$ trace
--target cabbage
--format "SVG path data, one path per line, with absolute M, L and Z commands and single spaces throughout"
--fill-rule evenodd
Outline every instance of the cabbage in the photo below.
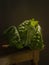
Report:
M 4 31 L 4 36 L 7 41 L 9 45 L 13 47 L 13 46 L 17 48 L 17 49 L 21 49 L 25 47 L 29 47 L 31 49 L 42 49 L 44 46 L 43 47 L 44 43 L 43 45 L 43 40 L 42 36 L 41 27 L 38 22 L 38 21 L 33 20 L 35 19 L 29 19 L 31 20 L 26 20 L 19 25 L 18 27 L 14 26 L 11 26 Z

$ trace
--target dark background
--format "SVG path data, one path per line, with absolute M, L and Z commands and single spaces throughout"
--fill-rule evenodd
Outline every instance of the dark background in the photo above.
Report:
M 44 42 L 44 43 L 46 46 L 44 50 L 42 52 L 41 50 L 40 57 L 39 65 L 47 65 L 45 64 L 49 65 L 49 1 L 48 0 L 44 1 L 46 0 L 41 1 L 43 0 L 39 1 L 41 0 L 35 0 L 37 1 L 33 0 L 0 0 L 0 41 L 2 41 L 2 34 L 4 29 L 11 25 L 16 25 L 17 26 L 22 22 L 27 19 L 34 18 L 36 19 L 34 20 L 39 20 L 39 24 L 41 25 L 42 29 L 43 36 Z

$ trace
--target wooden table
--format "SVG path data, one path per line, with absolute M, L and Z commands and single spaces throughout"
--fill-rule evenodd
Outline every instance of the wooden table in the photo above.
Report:
M 30 50 L 23 50 L 25 51 L 21 51 L 10 54 L 0 57 L 0 65 L 11 65 L 15 63 L 17 63 L 15 64 L 19 63 L 26 61 L 33 60 L 35 63 L 35 65 L 38 65 L 39 57 L 39 50 L 32 50 L 34 51 Z

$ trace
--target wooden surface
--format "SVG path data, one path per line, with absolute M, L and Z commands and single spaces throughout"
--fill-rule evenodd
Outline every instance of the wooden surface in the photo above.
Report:
M 22 52 L 21 51 L 16 53 L 10 54 L 6 56 L 2 57 L 0 57 L 0 65 L 8 65 L 16 63 L 16 64 L 22 62 L 32 60 L 34 60 L 35 64 L 38 65 L 39 57 L 39 51 L 37 50 L 32 51 L 30 50 L 26 50 Z
M 33 60 L 35 64 L 36 65 L 38 65 L 39 57 L 39 50 L 32 50 L 27 48 L 21 49 L 23 50 L 18 50 L 15 48 L 9 48 L 5 45 L 4 47 L 4 44 L 2 48 L 0 48 L 0 65 L 11 65 L 15 63 L 17 64 L 18 63 L 25 62 L 26 61 Z

